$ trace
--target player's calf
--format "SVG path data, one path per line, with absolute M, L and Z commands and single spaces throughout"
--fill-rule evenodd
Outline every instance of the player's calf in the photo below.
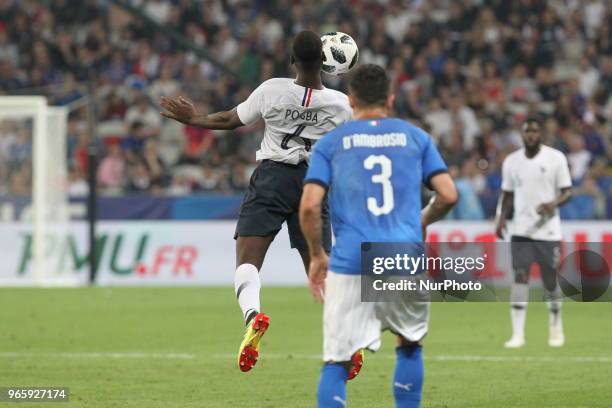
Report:
M 510 311 L 512 327 L 512 336 L 504 345 L 505 348 L 522 348 L 525 344 L 525 324 L 529 293 L 529 287 L 526 281 L 519 279 L 518 277 L 525 275 L 521 270 L 515 270 L 515 281 L 511 287 L 511 309 Z
M 549 312 L 549 339 L 548 343 L 550 347 L 559 347 L 563 346 L 565 342 L 561 314 L 561 307 L 562 303 L 557 293 L 547 293 L 547 305 Z
M 345 363 L 325 363 L 322 369 L 317 394 L 317 408 L 344 408 L 347 406 L 346 401 L 346 382 L 348 379 L 348 371 Z
M 422 347 L 416 343 L 412 343 L 409 345 L 404 345 L 396 348 L 396 365 L 393 380 L 393 393 L 396 404 L 396 408 L 419 408 L 421 399 L 424 374 L 424 367 L 422 355 Z

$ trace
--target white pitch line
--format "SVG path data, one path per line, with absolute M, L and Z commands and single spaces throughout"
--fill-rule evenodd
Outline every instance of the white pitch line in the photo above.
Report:
M 561 356 L 557 357 L 551 356 L 492 356 L 470 355 L 425 355 L 425 360 L 430 361 L 493 362 L 553 362 L 576 363 L 612 363 L 612 356 L 585 356 L 569 357 Z M 316 354 L 292 354 L 270 353 L 264 353 L 261 358 L 270 359 L 287 359 L 310 360 L 321 360 L 323 356 Z M 236 358 L 236 354 L 225 353 L 220 354 L 213 354 L 212 357 L 216 359 L 223 359 Z M 396 359 L 395 354 L 374 354 L 373 358 Z
M 275 353 L 266 353 L 262 354 L 262 358 L 279 359 L 283 359 L 312 360 L 321 360 L 323 355 L 317 354 L 313 354 L 293 353 L 289 354 Z M 235 359 L 238 355 L 234 353 L 218 353 L 212 355 L 212 359 Z
M 94 358 L 123 359 L 159 359 L 182 360 L 188 360 L 197 358 L 197 356 L 193 354 L 177 353 L 155 353 L 133 352 L 47 352 L 40 353 L 18 352 L 0 352 L 0 358 L 13 358 L 36 357 L 57 358 L 84 359 Z
M 178 360 L 190 360 L 211 358 L 216 359 L 236 359 L 236 353 L 220 353 L 209 355 L 200 355 L 184 353 L 176 353 L 172 352 L 166 353 L 124 352 L 43 352 L 39 353 L 31 352 L 0 352 L 0 358 L 14 359 L 23 358 L 55 358 L 78 359 L 155 359 Z M 569 363 L 612 363 L 612 356 L 495 356 L 473 355 L 426 355 L 424 360 L 442 362 L 546 362 Z M 321 360 L 322 356 L 318 354 L 311 354 L 297 353 L 293 354 L 273 353 L 267 353 L 262 356 L 266 359 L 299 360 Z M 374 358 L 395 359 L 395 355 L 387 353 L 377 353 Z
M 425 360 L 444 361 L 469 361 L 476 362 L 480 361 L 495 362 L 560 362 L 583 363 L 591 363 L 595 362 L 604 363 L 612 363 L 612 357 L 606 356 L 579 356 L 573 357 L 569 356 L 489 356 L 467 355 L 436 355 L 434 356 L 425 356 Z

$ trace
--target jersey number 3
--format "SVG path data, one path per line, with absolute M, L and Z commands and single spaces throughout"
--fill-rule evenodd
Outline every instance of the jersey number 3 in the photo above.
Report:
M 363 161 L 364 168 L 368 170 L 373 170 L 376 165 L 380 166 L 380 172 L 371 176 L 372 183 L 380 183 L 382 186 L 382 205 L 379 205 L 375 197 L 367 197 L 367 208 L 373 215 L 377 216 L 389 214 L 394 209 L 394 197 L 393 188 L 390 179 L 392 175 L 392 162 L 386 155 L 370 155 Z

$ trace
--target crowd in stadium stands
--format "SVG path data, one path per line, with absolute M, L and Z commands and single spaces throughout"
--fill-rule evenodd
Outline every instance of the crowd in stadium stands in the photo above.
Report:
M 457 182 L 461 199 L 452 217 L 477 220 L 492 215 L 500 187 L 500 165 L 505 155 L 520 146 L 520 122 L 529 114 L 538 113 L 542 117 L 546 143 L 566 152 L 577 194 L 588 198 L 588 204 L 577 206 L 575 217 L 604 217 L 612 195 L 612 2 L 604 0 L 411 0 L 292 1 L 288 0 L 131 0 L 131 4 L 155 22 L 177 32 L 238 74 L 233 76 L 215 64 L 179 47 L 169 36 L 147 22 L 106 1 L 84 0 L 0 0 L 0 94 L 45 93 L 54 104 L 71 106 L 88 93 L 83 84 L 92 83 L 96 92 L 100 157 L 97 177 L 102 194 L 147 193 L 177 195 L 205 192 L 243 192 L 255 164 L 254 153 L 262 136 L 262 125 L 222 133 L 182 125 L 160 118 L 157 100 L 162 95 L 183 95 L 194 101 L 203 113 L 228 109 L 243 101 L 257 83 L 275 76 L 292 76 L 288 53 L 292 35 L 306 28 L 322 32 L 341 31 L 351 34 L 360 46 L 360 62 L 382 64 L 392 77 L 396 114 L 424 127 L 435 138 Z M 31 137 L 23 123 L 0 121 L 0 193 L 27 194 L 31 163 Z M 70 188 L 75 195 L 86 193 L 88 127 L 84 108 L 72 111 L 68 124 Z M 345 90 L 343 78 L 325 77 L 327 86 Z

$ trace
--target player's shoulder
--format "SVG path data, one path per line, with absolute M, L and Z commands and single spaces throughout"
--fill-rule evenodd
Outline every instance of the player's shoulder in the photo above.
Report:
M 330 88 L 325 87 L 322 89 L 317 91 L 319 96 L 321 97 L 317 97 L 318 103 L 329 106 L 333 107 L 334 109 L 343 111 L 348 113 L 352 111 L 349 101 L 348 96 L 344 93 L 340 91 Z M 350 116 L 345 118 L 346 121 Z
M 356 119 L 350 120 L 338 126 L 327 134 L 325 138 L 330 144 L 335 139 L 337 139 L 355 134 L 370 134 L 372 135 L 384 133 L 405 133 L 408 137 L 414 139 L 419 146 L 424 146 L 431 138 L 427 132 L 413 124 L 402 119 L 392 117 L 381 119 Z
M 420 127 L 406 120 L 398 118 L 390 118 L 386 119 L 392 122 L 401 129 L 408 133 L 412 136 L 417 138 L 423 141 L 427 141 L 431 139 L 429 133 Z
M 370 134 L 394 132 L 400 132 L 407 133 L 420 139 L 429 139 L 430 137 L 426 131 L 407 121 L 398 118 L 388 117 L 389 118 L 377 119 L 354 119 L 346 122 L 340 125 L 330 132 L 330 134 L 346 134 L 356 132 Z
M 279 77 L 275 78 L 269 78 L 262 82 L 260 86 L 273 87 L 279 87 L 286 86 L 289 84 L 294 83 L 292 82 L 296 80 L 295 79 L 289 78 L 281 78 Z
M 348 104 L 348 96 L 344 93 L 338 90 L 331 88 L 324 87 L 321 91 L 327 95 L 325 96 L 331 97 L 329 98 L 334 98 L 340 101 L 345 102 Z
M 508 164 L 512 164 L 516 162 L 521 160 L 521 158 L 525 157 L 524 150 L 524 148 L 519 148 L 508 154 L 504 160 L 504 163 L 508 165 Z
M 421 149 L 425 149 L 430 144 L 434 142 L 430 134 L 422 128 L 411 122 L 403 119 L 391 117 L 384 119 L 384 129 L 386 133 L 404 133 L 414 143 Z
M 274 77 L 276 78 L 271 78 L 266 80 L 261 83 L 259 87 L 262 88 L 268 88 L 285 89 L 296 80 L 290 78 Z
M 550 146 L 545 145 L 541 145 L 541 148 L 546 155 L 550 158 L 554 160 L 561 161 L 565 161 L 566 157 L 564 153 L 561 151 Z

